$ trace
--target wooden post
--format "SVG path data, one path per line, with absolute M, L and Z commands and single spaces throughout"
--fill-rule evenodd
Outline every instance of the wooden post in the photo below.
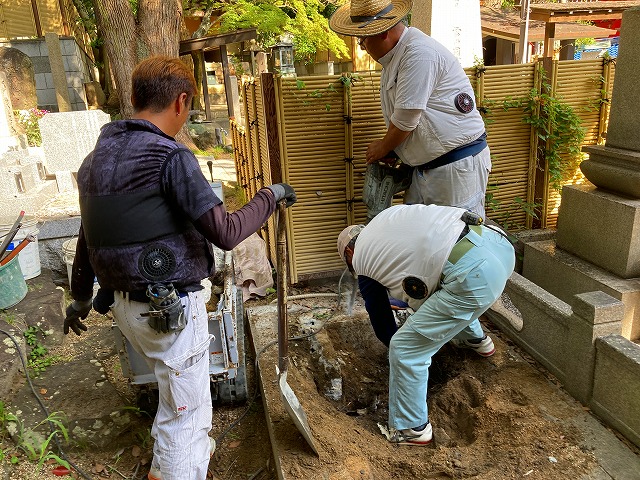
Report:
M 524 64 L 529 62 L 529 47 L 528 43 L 529 19 L 529 9 L 530 0 L 521 0 L 520 20 L 521 19 L 519 40 L 518 45 L 519 64 Z
M 555 23 L 551 22 L 546 22 L 545 25 L 544 53 L 543 58 L 553 58 L 554 50 L 555 25 Z
M 601 90 L 601 99 L 599 119 L 597 144 L 601 145 L 605 143 L 605 134 L 607 130 L 607 123 L 611 102 L 611 97 L 610 99 L 613 69 L 615 66 L 613 59 L 603 59 L 603 72 L 602 76 L 604 80 Z
M 204 50 L 200 50 L 198 56 L 200 61 L 201 69 L 201 78 L 205 108 L 205 117 L 207 121 L 211 121 L 212 119 L 210 100 L 209 96 L 208 87 L 208 82 L 206 68 L 206 64 L 204 54 Z
M 228 115 L 230 119 L 235 117 L 235 114 L 233 106 L 233 98 L 231 88 L 231 83 L 229 67 L 227 54 L 226 45 L 221 45 L 220 48 L 222 68 L 223 68 L 223 74 L 225 90 L 225 94 L 227 103 L 228 111 Z
M 36 30 L 36 35 L 38 38 L 43 37 L 42 27 L 41 24 L 40 20 L 38 7 L 37 0 L 31 0 L 31 5 L 33 13 Z
M 267 144 L 272 183 L 278 183 L 282 182 L 281 157 L 279 135 L 279 130 L 277 120 L 277 106 L 275 92 L 274 75 L 271 73 L 262 73 L 261 78 L 262 94 L 265 123 Z
M 547 223 L 549 192 L 549 169 L 546 158 L 547 142 L 542 142 L 537 139 L 537 165 L 534 183 L 534 203 L 541 205 L 536 210 L 538 218 L 533 220 L 532 224 L 533 228 L 546 228 Z M 541 75 L 539 92 L 549 95 L 553 95 L 556 74 L 554 61 L 552 57 L 543 57 L 542 64 L 543 71 Z

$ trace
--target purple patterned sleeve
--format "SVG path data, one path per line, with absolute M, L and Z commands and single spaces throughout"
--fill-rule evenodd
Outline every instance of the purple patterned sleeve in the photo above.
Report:
M 201 217 L 203 213 L 223 202 L 214 193 L 211 186 L 204 176 L 196 157 L 189 150 L 181 150 L 167 161 L 161 181 L 164 194 L 169 202 L 184 212 L 192 222 Z
M 218 205 L 206 212 L 194 223 L 199 232 L 215 245 L 225 250 L 231 250 L 243 240 L 258 230 L 275 210 L 276 203 L 272 193 L 264 187 L 245 205 L 240 209 L 232 213 L 227 212 L 223 204 Z

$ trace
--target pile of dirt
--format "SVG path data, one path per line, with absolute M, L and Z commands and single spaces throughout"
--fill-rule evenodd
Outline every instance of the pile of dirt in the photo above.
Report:
M 495 479 L 528 477 L 550 479 L 587 478 L 597 464 L 593 454 L 583 443 L 582 435 L 572 420 L 584 412 L 581 406 L 562 391 L 552 378 L 544 375 L 511 344 L 495 332 L 491 333 L 497 348 L 496 355 L 485 359 L 472 352 L 445 345 L 432 360 L 428 392 L 429 417 L 434 429 L 434 445 L 429 447 L 395 446 L 388 443 L 381 433 L 379 425 L 386 426 L 388 417 L 388 355 L 386 347 L 375 338 L 366 314 L 360 307 L 351 318 L 336 311 L 318 299 L 307 312 L 289 314 L 290 325 L 309 324 L 308 319 L 299 319 L 314 310 L 316 317 L 330 318 L 325 324 L 326 338 L 318 343 L 317 337 L 292 343 L 290 347 L 291 364 L 288 382 L 303 406 L 319 451 L 319 459 L 313 455 L 296 429 L 286 433 L 280 424 L 274 426 L 279 438 L 291 434 L 291 440 L 280 444 L 280 453 L 287 478 L 385 479 L 390 478 L 462 478 Z M 337 363 L 342 380 L 342 398 L 333 401 L 325 385 Z M 277 352 L 266 352 L 265 363 L 277 362 Z M 277 393 L 267 387 L 267 394 L 277 403 Z

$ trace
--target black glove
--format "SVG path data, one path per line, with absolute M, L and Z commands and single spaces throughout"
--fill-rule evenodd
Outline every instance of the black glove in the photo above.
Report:
M 110 307 L 114 302 L 114 290 L 107 290 L 103 288 L 99 288 L 97 293 L 93 300 L 93 309 L 99 313 L 104 315 L 110 311 Z
M 64 328 L 63 330 L 65 335 L 69 333 L 69 329 L 73 330 L 76 335 L 80 335 L 81 331 L 87 331 L 87 327 L 79 319 L 86 319 L 92 308 L 92 300 L 91 299 L 84 301 L 75 301 L 66 308 L 66 317 L 64 321 Z
M 276 203 L 283 199 L 286 200 L 286 206 L 289 207 L 293 205 L 297 201 L 297 197 L 293 187 L 285 183 L 280 183 L 272 185 L 266 187 L 271 190 L 275 198 Z

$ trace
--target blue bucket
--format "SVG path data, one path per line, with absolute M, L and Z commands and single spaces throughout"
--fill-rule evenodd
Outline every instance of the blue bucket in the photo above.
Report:
M 27 295 L 27 286 L 20 267 L 17 255 L 4 266 L 0 266 L 0 309 L 5 309 L 13 306 L 19 303 Z

